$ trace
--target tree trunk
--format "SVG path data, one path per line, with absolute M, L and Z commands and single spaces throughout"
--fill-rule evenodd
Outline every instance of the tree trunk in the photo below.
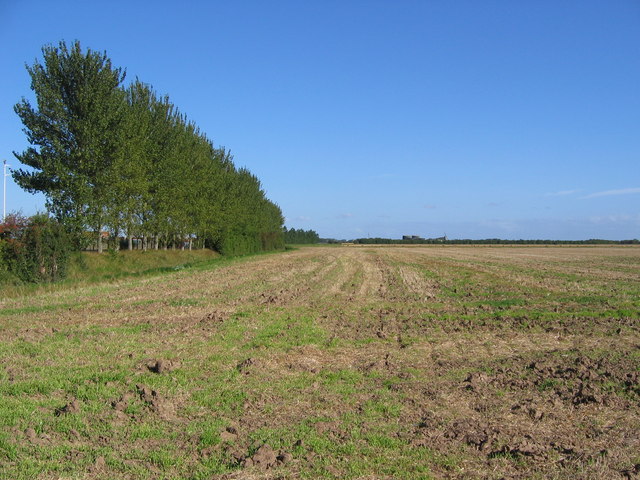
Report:
M 101 228 L 99 226 L 98 230 L 97 243 L 97 250 L 99 254 L 103 253 L 102 236 L 101 232 Z
M 133 250 L 133 237 L 132 235 L 128 235 L 128 249 L 129 251 Z

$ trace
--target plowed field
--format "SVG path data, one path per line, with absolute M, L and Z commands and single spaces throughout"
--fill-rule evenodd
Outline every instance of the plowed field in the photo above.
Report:
M 640 472 L 640 247 L 508 247 L 499 246 L 359 247 L 317 247 L 221 262 L 213 267 L 185 269 L 174 273 L 64 289 L 0 301 L 0 478 L 76 479 L 407 478 L 636 478 Z

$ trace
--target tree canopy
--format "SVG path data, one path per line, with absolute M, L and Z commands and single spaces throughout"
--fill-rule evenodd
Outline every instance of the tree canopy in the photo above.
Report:
M 158 96 L 151 86 L 137 79 L 125 87 L 125 71 L 113 66 L 106 54 L 88 50 L 84 52 L 77 40 L 69 47 L 64 43 L 42 47 L 43 59 L 27 67 L 37 106 L 23 98 L 15 107 L 31 146 L 23 152 L 13 154 L 30 170 L 20 169 L 12 174 L 17 184 L 31 192 L 42 192 L 46 195 L 48 209 L 74 236 L 79 245 L 91 230 L 100 251 L 104 234 L 143 238 L 145 247 L 206 245 L 222 252 L 238 254 L 280 248 L 284 245 L 282 226 L 284 220 L 280 208 L 266 197 L 259 180 L 246 169 L 236 169 L 229 151 L 217 146 L 165 96 Z
M 313 230 L 307 230 L 291 228 L 288 231 L 286 227 L 284 229 L 284 239 L 285 243 L 290 244 L 314 244 L 320 242 L 320 238 L 317 232 Z

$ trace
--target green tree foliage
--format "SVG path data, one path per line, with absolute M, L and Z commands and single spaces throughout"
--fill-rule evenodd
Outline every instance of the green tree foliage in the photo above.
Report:
M 245 169 L 236 169 L 229 151 L 217 147 L 165 97 L 159 97 L 150 86 L 137 79 L 125 88 L 123 71 L 113 67 L 106 55 L 82 50 L 78 41 L 69 48 L 62 41 L 57 47 L 47 46 L 43 48 L 44 61 L 27 68 L 32 80 L 31 88 L 36 93 L 37 109 L 24 99 L 14 107 L 24 125 L 31 147 L 15 156 L 32 169 L 13 172 L 15 181 L 28 191 L 45 193 L 49 211 L 73 233 L 79 245 L 87 230 L 93 231 L 100 252 L 103 232 L 108 231 L 113 238 L 124 234 L 132 245 L 133 237 L 141 238 L 144 248 L 176 248 L 213 247 L 226 254 L 241 254 L 283 248 L 283 218 L 279 207 L 267 199 L 258 179 Z
M 310 230 L 306 231 L 301 229 L 295 230 L 297 229 L 292 228 L 288 231 L 286 227 L 284 227 L 284 237 L 285 243 L 290 244 L 313 244 L 321 242 L 319 236 L 316 231 Z
M 66 274 L 70 254 L 72 250 L 72 243 L 64 227 L 47 215 L 39 214 L 28 218 L 17 215 L 9 215 L 0 227 L 0 262 L 6 270 L 23 281 L 30 282 L 51 282 L 63 278 Z
M 31 88 L 36 95 L 37 110 L 24 98 L 14 108 L 23 123 L 29 142 L 34 146 L 15 156 L 23 163 L 33 168 L 35 172 L 20 170 L 14 173 L 14 178 L 19 185 L 31 192 L 39 191 L 47 194 L 47 208 L 58 218 L 78 233 L 88 224 L 98 236 L 107 221 L 107 199 L 114 182 L 111 169 L 120 147 L 119 136 L 125 110 L 124 95 L 120 86 L 125 76 L 121 69 L 113 68 L 106 54 L 90 51 L 82 52 L 78 41 L 69 48 L 63 41 L 58 47 L 46 46 L 42 50 L 44 63 L 37 62 L 27 69 L 31 77 Z

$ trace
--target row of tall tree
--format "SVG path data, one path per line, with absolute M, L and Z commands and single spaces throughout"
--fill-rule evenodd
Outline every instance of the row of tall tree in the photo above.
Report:
M 63 41 L 57 46 L 43 46 L 43 60 L 27 67 L 36 100 L 36 108 L 25 98 L 13 107 L 23 123 L 30 147 L 15 156 L 30 170 L 20 169 L 13 173 L 14 180 L 27 191 L 45 193 L 48 211 L 64 225 L 80 245 L 88 230 L 92 232 L 98 251 L 102 251 L 106 231 L 113 237 L 128 236 L 130 246 L 134 237 L 143 238 L 145 247 L 160 248 L 185 244 L 213 248 L 223 253 L 240 254 L 283 247 L 283 217 L 280 208 L 266 197 L 259 180 L 245 168 L 235 168 L 230 151 L 215 146 L 199 128 L 175 107 L 166 96 L 159 96 L 151 86 L 136 79 L 125 87 L 125 71 L 113 66 L 106 54 L 83 49 L 77 40 L 69 48 Z
M 285 243 L 290 244 L 312 244 L 319 243 L 320 239 L 318 233 L 313 230 L 309 230 L 297 229 L 294 228 L 288 229 L 284 226 L 284 239 Z

